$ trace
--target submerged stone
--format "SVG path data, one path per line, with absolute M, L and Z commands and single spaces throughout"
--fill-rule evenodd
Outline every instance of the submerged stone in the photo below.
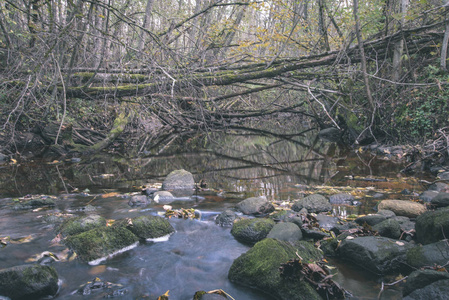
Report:
M 265 238 L 274 226 L 275 222 L 270 219 L 242 219 L 234 222 L 231 232 L 235 239 L 242 243 L 249 244 L 253 244 Z
M 126 228 L 116 226 L 112 227 L 105 227 L 93 229 L 73 236 L 69 236 L 65 241 L 66 245 L 76 253 L 81 260 L 88 262 L 106 257 L 116 252 L 132 245 L 139 241 L 138 237 Z
M 291 243 L 268 238 L 257 243 L 247 252 L 243 254 L 234 261 L 229 271 L 228 276 L 231 282 L 260 290 L 271 295 L 276 299 L 301 300 L 321 299 L 317 292 L 305 280 L 301 281 L 294 281 L 281 277 L 279 267 L 290 260 L 297 259 L 298 255 L 305 261 L 313 261 L 320 260 L 322 256 L 319 250 L 315 249 L 312 244 L 303 241 L 297 242 L 294 247 Z
M 55 296 L 58 290 L 58 275 L 56 271 L 53 267 L 35 264 L 33 265 L 22 265 L 0 270 L 0 295 L 8 297 L 14 300 L 18 300 L 39 299 L 45 297 L 51 297 Z

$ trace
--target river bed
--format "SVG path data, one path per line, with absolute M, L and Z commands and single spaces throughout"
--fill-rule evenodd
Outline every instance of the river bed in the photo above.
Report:
M 0 269 L 32 262 L 35 256 L 45 251 L 50 251 L 61 256 L 66 254 L 64 246 L 54 242 L 55 235 L 54 226 L 46 221 L 48 215 L 65 214 L 84 215 L 86 206 L 92 207 L 96 213 L 108 219 L 132 218 L 144 214 L 156 214 L 164 212 L 162 204 L 152 204 L 143 208 L 135 208 L 128 205 L 130 195 L 139 194 L 143 186 L 158 186 L 169 172 L 176 169 L 185 169 L 193 173 L 197 183 L 201 180 L 207 183 L 207 188 L 197 192 L 198 200 L 169 203 L 175 208 L 194 208 L 202 213 L 202 219 L 187 220 L 171 218 L 170 222 L 177 231 L 166 241 L 145 243 L 96 265 L 90 265 L 76 260 L 52 263 L 61 278 L 61 288 L 56 299 L 82 299 L 87 297 L 75 293 L 80 286 L 97 277 L 123 287 L 128 292 L 120 299 L 155 299 L 169 290 L 170 299 L 191 299 L 196 291 L 221 289 L 236 299 L 271 299 L 267 295 L 229 282 L 227 274 L 233 260 L 249 249 L 235 240 L 230 233 L 230 228 L 217 226 L 213 220 L 216 215 L 248 197 L 262 195 L 273 201 L 291 201 L 313 192 L 329 194 L 345 191 L 354 194 L 363 205 L 353 207 L 334 206 L 334 214 L 343 217 L 353 214 L 364 214 L 374 212 L 374 206 L 380 194 L 382 198 L 409 199 L 424 189 L 418 182 L 419 178 L 407 177 L 399 172 L 403 165 L 369 155 L 357 155 L 352 151 L 339 152 L 325 145 L 308 152 L 296 150 L 297 145 L 287 147 L 283 145 L 277 153 L 267 151 L 270 146 L 250 148 L 250 154 L 207 151 L 181 152 L 164 155 L 127 158 L 112 156 L 103 156 L 88 158 L 33 161 L 0 164 L 0 237 L 8 236 L 11 241 L 0 250 Z M 338 270 L 334 279 L 353 294 L 352 299 L 377 299 L 382 281 L 386 279 L 373 276 L 338 261 L 330 261 Z M 49 195 L 56 198 L 56 207 L 51 209 L 15 210 L 11 204 L 14 200 L 27 195 Z M 400 299 L 400 291 L 392 288 L 383 293 L 384 299 Z M 91 299 L 103 298 L 103 293 L 87 296 Z

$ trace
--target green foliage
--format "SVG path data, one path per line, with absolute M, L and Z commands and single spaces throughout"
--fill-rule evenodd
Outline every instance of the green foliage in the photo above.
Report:
M 448 124 L 449 104 L 449 90 L 443 87 L 442 83 L 449 81 L 448 75 L 441 75 L 438 68 L 430 65 L 425 70 L 424 76 L 426 80 L 432 82 L 428 88 L 411 90 L 408 94 L 410 98 L 399 108 L 400 113 L 397 114 L 396 121 L 402 128 L 404 132 L 409 132 L 410 137 L 414 140 L 420 140 L 430 138 L 436 133 L 438 129 L 444 127 Z

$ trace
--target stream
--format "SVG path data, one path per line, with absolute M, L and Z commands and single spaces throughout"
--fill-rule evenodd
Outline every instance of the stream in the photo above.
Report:
M 105 296 L 101 293 L 85 296 L 75 293 L 79 287 L 97 277 L 126 289 L 127 293 L 118 299 L 155 299 L 169 290 L 170 299 L 192 299 L 196 291 L 221 289 L 236 299 L 272 299 L 260 292 L 231 283 L 227 278 L 228 270 L 235 259 L 250 248 L 236 241 L 230 233 L 230 228 L 216 225 L 213 217 L 248 197 L 262 195 L 273 201 L 292 201 L 314 191 L 327 195 L 349 190 L 363 205 L 351 207 L 334 205 L 334 214 L 343 217 L 353 214 L 372 213 L 378 197 L 400 199 L 409 199 L 424 189 L 417 183 L 419 178 L 407 177 L 399 172 L 404 166 L 370 154 L 338 149 L 334 144 L 321 143 L 312 137 L 300 143 L 264 137 L 235 136 L 201 149 L 185 145 L 173 152 L 160 154 L 142 153 L 131 158 L 105 154 L 93 157 L 9 162 L 0 164 L 0 237 L 9 237 L 11 242 L 0 249 L 0 269 L 36 261 L 36 255 L 48 250 L 62 257 L 68 252 L 63 245 L 52 241 L 55 237 L 54 225 L 48 221 L 48 216 L 62 214 L 85 215 L 87 206 L 106 219 L 132 218 L 144 214 L 164 213 L 163 205 L 154 203 L 145 207 L 135 208 L 128 205 L 130 196 L 141 192 L 143 186 L 159 186 L 167 174 L 176 169 L 184 169 L 193 173 L 196 183 L 203 179 L 207 184 L 207 189 L 198 192 L 196 200 L 169 203 L 174 208 L 194 208 L 201 212 L 201 219 L 188 220 L 171 218 L 170 222 L 177 231 L 166 241 L 145 243 L 96 265 L 89 265 L 76 259 L 52 263 L 61 279 L 61 287 L 56 299 L 99 299 Z M 338 261 L 329 260 L 337 269 L 334 279 L 354 296 L 350 299 L 377 299 L 383 279 Z M 14 209 L 14 200 L 27 195 L 47 195 L 56 199 L 56 207 L 50 209 L 20 210 Z M 401 292 L 393 287 L 383 293 L 383 299 L 400 299 Z M 355 180 L 360 177 L 379 180 Z M 411 192 L 411 196 L 402 192 L 406 189 Z

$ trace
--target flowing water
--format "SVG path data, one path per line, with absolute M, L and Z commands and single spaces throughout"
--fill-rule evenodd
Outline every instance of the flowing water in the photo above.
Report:
M 411 197 L 399 194 L 404 188 L 417 193 L 423 189 L 414 178 L 406 178 L 398 172 L 403 167 L 388 160 L 380 160 L 370 155 L 361 157 L 352 151 L 343 151 L 330 144 L 319 143 L 314 139 L 298 142 L 238 136 L 221 143 L 210 146 L 206 150 L 190 149 L 184 145 L 183 150 L 166 154 L 152 155 L 148 153 L 132 159 L 114 156 L 104 156 L 56 161 L 34 161 L 0 164 L 0 237 L 10 237 L 10 242 L 0 250 L 0 269 L 31 262 L 42 252 L 50 251 L 64 257 L 66 253 L 63 245 L 51 241 L 55 238 L 54 226 L 48 222 L 48 215 L 63 214 L 84 215 L 86 205 L 94 206 L 96 213 L 108 219 L 118 219 L 163 212 L 162 204 L 152 204 L 144 208 L 133 208 L 128 205 L 130 194 L 140 192 L 142 185 L 158 185 L 170 171 L 183 168 L 193 173 L 196 181 L 204 180 L 208 186 L 208 191 L 199 192 L 196 200 L 170 203 L 175 208 L 195 208 L 203 214 L 200 220 L 169 219 L 176 231 L 167 241 L 148 242 L 96 265 L 90 265 L 76 260 L 52 263 L 61 278 L 61 287 L 57 299 L 98 299 L 104 297 L 101 293 L 85 296 L 74 293 L 80 286 L 97 277 L 126 289 L 128 293 L 119 299 L 155 299 L 169 290 L 170 299 L 191 299 L 196 291 L 222 289 L 236 299 L 270 299 L 270 297 L 256 291 L 230 283 L 226 277 L 233 260 L 249 249 L 235 240 L 230 233 L 230 228 L 217 226 L 213 220 L 216 215 L 249 196 L 264 195 L 275 202 L 297 199 L 310 192 L 310 186 L 318 187 L 323 194 L 347 191 L 357 195 L 363 205 L 355 207 L 334 207 L 334 213 L 340 216 L 373 212 L 375 194 L 381 192 L 384 198 Z M 335 280 L 354 294 L 353 299 L 376 299 L 383 279 L 371 275 L 338 261 L 330 261 L 339 269 Z M 16 198 L 28 195 L 50 195 L 56 197 L 56 207 L 51 209 L 17 210 L 13 208 Z M 400 293 L 392 289 L 384 292 L 384 299 L 398 299 Z M 358 176 L 388 180 L 353 180 Z

